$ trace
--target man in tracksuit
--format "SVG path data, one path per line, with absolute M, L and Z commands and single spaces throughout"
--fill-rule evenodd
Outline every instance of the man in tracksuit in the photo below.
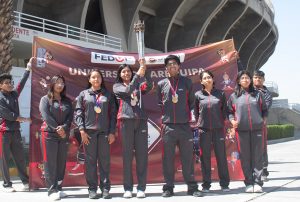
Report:
M 254 70 L 253 80 L 253 84 L 255 89 L 259 90 L 264 96 L 264 97 L 268 110 L 271 108 L 272 102 L 272 96 L 270 92 L 267 88 L 267 87 L 263 85 L 265 80 L 265 74 L 263 71 L 257 70 L 255 72 Z M 265 124 L 264 129 L 264 137 L 263 135 L 264 140 L 263 147 L 264 147 L 263 156 L 263 168 L 262 179 L 263 181 L 267 181 L 267 177 L 269 174 L 268 169 L 267 171 L 268 163 L 267 142 L 267 127 Z
M 8 74 L 4 74 L 0 75 L 0 165 L 2 173 L 4 191 L 9 192 L 13 192 L 16 190 L 12 187 L 12 183 L 10 180 L 9 170 L 9 166 L 10 154 L 12 154 L 14 160 L 21 180 L 24 186 L 23 188 L 24 192 L 29 190 L 29 184 L 28 186 L 29 179 L 27 173 L 22 140 L 20 130 L 20 122 L 26 122 L 31 121 L 31 119 L 22 117 L 20 115 L 18 100 L 20 94 L 23 89 L 28 78 L 30 73 L 32 59 L 30 59 L 25 72 L 21 80 L 16 89 L 13 89 L 13 85 L 12 76 Z
M 178 57 L 174 55 L 169 55 L 164 61 L 166 68 L 169 77 L 158 82 L 157 90 L 158 98 L 158 103 L 162 111 L 162 130 L 163 152 L 163 173 L 165 181 L 165 186 L 164 184 L 162 197 L 170 197 L 175 194 L 173 193 L 174 185 L 174 170 L 175 149 L 177 144 L 179 145 L 179 149 L 182 165 L 183 175 L 184 179 L 188 186 L 187 194 L 197 197 L 202 196 L 202 193 L 198 190 L 198 186 L 194 178 L 193 151 L 193 137 L 192 130 L 189 124 L 191 111 L 194 107 L 194 93 L 192 87 L 192 81 L 189 79 L 180 75 L 179 71 L 180 61 Z

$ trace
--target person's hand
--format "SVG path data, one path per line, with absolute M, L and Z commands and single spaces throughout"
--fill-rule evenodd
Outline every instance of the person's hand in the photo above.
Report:
M 16 121 L 21 123 L 24 122 L 30 122 L 31 124 L 31 118 L 19 117 L 17 117 Z
M 58 126 L 56 129 L 56 131 L 59 135 L 60 136 L 62 137 L 60 138 L 65 138 L 66 136 L 65 131 L 62 126 Z
M 238 126 L 238 121 L 234 120 L 229 121 L 231 122 L 233 128 L 236 129 Z
M 82 141 L 83 144 L 87 145 L 91 142 L 88 140 L 92 138 L 83 130 L 80 130 L 81 137 Z
M 141 78 L 142 77 L 145 75 L 146 67 L 146 63 L 145 65 L 146 62 L 144 58 L 140 58 L 142 59 L 139 59 L 139 62 L 140 66 L 137 72 L 137 76 L 138 74 Z
M 115 135 L 111 133 L 111 134 L 108 135 L 108 143 L 111 144 L 115 141 Z
M 32 65 L 33 61 L 37 58 L 34 57 L 31 57 L 28 63 L 27 62 L 26 71 L 31 71 L 32 67 Z

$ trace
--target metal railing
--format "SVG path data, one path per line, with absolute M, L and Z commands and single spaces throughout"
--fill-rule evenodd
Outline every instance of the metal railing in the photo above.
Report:
M 73 26 L 46 19 L 27 14 L 15 11 L 14 12 L 14 25 L 17 26 L 34 30 L 50 34 L 58 35 L 64 37 L 68 38 L 87 42 L 117 49 L 122 50 L 122 43 L 120 38 L 115 37 L 94 32 L 83 29 Z

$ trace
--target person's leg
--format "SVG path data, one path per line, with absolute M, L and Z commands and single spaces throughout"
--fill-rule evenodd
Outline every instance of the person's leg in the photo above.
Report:
M 195 180 L 194 174 L 193 145 L 193 137 L 192 130 L 189 125 L 190 124 L 178 124 L 176 128 L 176 134 L 178 138 L 179 142 L 179 147 L 180 157 L 182 165 L 182 170 L 184 179 L 188 187 L 188 194 L 196 196 L 195 193 L 197 192 L 198 194 L 198 185 Z M 200 191 L 199 194 L 201 194 Z
M 213 142 L 215 154 L 217 162 L 219 179 L 220 179 L 220 186 L 225 189 L 226 188 L 227 189 L 228 188 L 230 179 L 229 174 L 227 160 L 225 144 L 224 132 L 223 129 L 219 129 L 221 130 L 215 130 L 212 136 L 213 136 Z
M 8 132 L 0 132 L 0 154 L 0 165 L 2 176 L 3 182 L 3 186 L 4 188 L 8 188 L 12 187 L 12 182 L 10 181 L 9 166 L 10 152 L 11 138 L 12 134 Z M 14 191 L 13 189 L 12 191 Z
M 262 177 L 263 175 L 263 180 L 267 180 L 267 177 L 269 174 L 267 167 L 268 169 L 268 159 L 267 144 L 267 138 L 268 134 L 267 133 L 267 129 L 266 124 L 263 129 L 263 141 L 264 139 L 263 144 L 264 144 L 263 147 L 264 151 L 263 149 L 263 172 Z
M 205 131 L 200 129 L 199 133 L 200 135 L 200 144 L 201 154 L 200 158 L 201 162 L 201 168 L 203 180 L 202 187 L 204 191 L 208 191 L 210 189 L 211 185 L 211 148 L 212 136 L 211 131 Z
M 57 162 L 57 182 L 58 180 L 57 189 L 60 191 L 62 191 L 62 182 L 64 178 L 66 165 L 67 157 L 68 144 L 68 140 L 66 139 L 60 139 L 58 143 L 58 147 Z M 63 195 L 62 193 L 61 195 Z
M 133 190 L 133 184 L 132 167 L 134 143 L 134 120 L 122 120 L 120 123 L 120 130 L 122 138 L 122 142 L 123 162 L 123 182 L 124 190 L 132 192 Z
M 103 191 L 105 188 L 108 192 L 110 189 L 110 146 L 108 142 L 107 134 L 100 134 L 98 137 L 98 163 L 100 175 L 100 189 Z
M 138 120 L 136 121 L 137 127 L 136 125 L 137 130 L 134 137 L 135 153 L 136 163 L 136 167 L 137 177 L 138 183 L 137 190 L 141 191 L 145 191 L 146 187 L 147 179 L 147 175 L 148 155 L 148 129 L 147 120 Z
M 250 135 L 251 135 L 249 131 L 238 131 L 238 136 L 240 148 L 240 156 L 243 173 L 245 177 L 245 178 L 244 182 L 246 186 L 255 184 L 254 183 L 253 180 L 253 175 L 252 171 L 253 166 L 251 160 L 251 146 L 250 148 L 251 142 Z
M 84 144 L 85 158 L 85 162 L 86 172 L 85 174 L 87 183 L 89 187 L 89 189 L 88 187 L 89 192 L 96 192 L 97 190 L 98 181 L 97 168 L 97 151 L 99 146 L 97 141 L 98 131 L 88 130 L 86 130 L 86 131 L 90 137 L 88 145 Z
M 262 130 L 255 130 L 257 131 L 252 131 L 251 138 L 252 144 L 252 153 L 251 157 L 253 164 L 253 171 L 254 183 L 260 186 L 261 187 L 263 186 L 263 182 L 261 179 L 261 178 L 263 171 L 263 143 Z
M 47 132 L 42 132 L 41 142 L 42 146 L 43 158 L 45 175 L 45 179 L 48 190 L 48 194 L 49 196 L 53 193 L 57 192 L 57 165 L 58 145 L 58 141 L 57 137 L 54 137 L 54 134 L 50 134 Z
M 169 196 L 173 195 L 174 183 L 174 174 L 175 176 L 174 169 L 175 151 L 176 147 L 177 139 L 175 132 L 174 124 L 169 124 L 167 125 L 163 125 L 162 130 L 163 151 L 162 155 L 163 157 L 163 174 L 165 182 L 165 186 L 164 184 L 163 189 L 164 192 L 168 191 L 169 193 L 166 195 Z

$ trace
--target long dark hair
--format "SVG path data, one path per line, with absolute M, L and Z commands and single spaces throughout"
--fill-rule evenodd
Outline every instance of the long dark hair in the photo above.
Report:
M 241 95 L 243 91 L 243 89 L 239 83 L 242 76 L 242 75 L 246 74 L 250 79 L 250 83 L 248 92 L 252 95 L 253 95 L 253 94 L 255 90 L 254 91 L 252 76 L 249 71 L 245 70 L 241 70 L 243 71 L 238 72 L 237 76 L 235 89 L 235 93 L 237 97 L 241 96 Z
M 62 79 L 63 83 L 65 84 L 65 80 L 65 78 L 61 75 L 56 75 L 52 77 L 50 81 L 50 87 L 47 94 L 47 95 L 50 100 L 50 102 L 51 104 L 54 98 L 54 87 L 58 79 Z M 62 92 L 60 94 L 62 100 L 64 99 L 68 99 L 66 95 L 66 85 L 65 85 L 64 85 Z
M 117 73 L 116 81 L 114 82 L 119 83 L 123 83 L 123 79 L 121 77 L 121 72 L 124 68 L 128 67 L 130 70 L 132 74 L 130 80 L 130 82 L 133 78 L 134 74 L 132 68 L 129 66 L 131 65 L 123 64 L 119 66 Z
M 202 82 L 203 77 L 204 73 L 206 73 L 210 75 L 213 80 L 214 77 L 214 76 L 212 72 L 208 70 L 205 70 L 201 72 L 199 76 L 200 80 L 200 82 Z M 202 87 L 203 91 L 205 88 L 205 86 L 201 83 Z M 215 82 L 213 81 L 213 89 L 215 86 Z
M 88 82 L 87 89 L 91 88 L 92 85 L 91 84 L 89 81 L 92 73 L 94 72 L 98 72 L 100 75 L 102 81 L 101 82 L 101 87 L 100 85 L 101 89 L 106 89 L 104 79 L 102 74 L 100 70 L 94 69 L 91 71 L 90 71 L 87 78 L 88 78 Z

